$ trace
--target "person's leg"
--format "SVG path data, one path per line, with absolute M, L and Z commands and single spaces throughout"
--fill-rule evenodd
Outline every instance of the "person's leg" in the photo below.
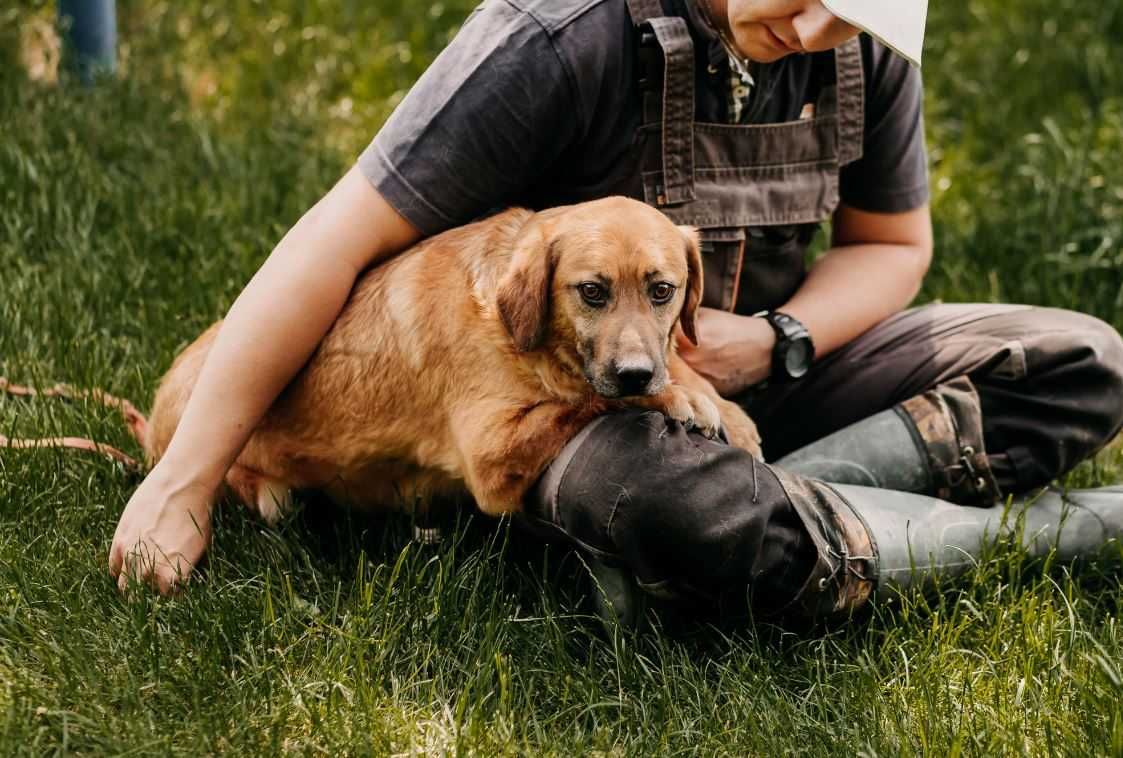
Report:
M 599 418 L 568 445 L 527 498 L 527 520 L 580 546 L 592 559 L 607 591 L 620 593 L 617 609 L 632 608 L 625 589 L 638 585 L 650 592 L 716 593 L 747 589 L 759 610 L 800 609 L 810 614 L 845 613 L 862 605 L 873 590 L 904 587 L 934 572 L 962 572 L 979 554 L 986 539 L 1011 534 L 1014 522 L 1002 508 L 966 509 L 922 495 L 824 483 L 754 461 L 749 454 L 687 432 L 654 413 L 635 412 Z M 826 360 L 803 382 L 758 393 L 757 402 L 770 395 L 773 403 L 751 406 L 774 456 L 898 404 L 893 417 L 910 419 L 896 429 L 918 451 L 917 431 L 944 432 L 959 453 L 965 440 L 985 435 L 988 448 L 976 451 L 1010 489 L 1062 470 L 1102 445 L 1120 425 L 1123 348 L 1116 333 L 1101 322 L 1070 312 L 1002 306 L 940 306 L 903 313 Z M 1106 488 L 1073 501 L 1051 492 L 1037 501 L 1015 503 L 1014 514 L 1024 520 L 1026 548 L 1038 554 L 1055 547 L 1062 558 L 1091 554 L 1123 535 L 1123 490 Z M 1027 407 L 1056 401 L 1072 414 L 1027 414 Z M 1019 465 L 1018 447 L 1028 448 L 1031 466 Z M 872 431 L 875 455 L 884 430 Z
M 810 475 L 840 472 L 821 463 L 845 450 L 860 466 L 850 469 L 858 478 L 830 477 L 835 481 L 885 485 L 862 477 L 859 468 L 875 469 L 879 462 L 900 471 L 901 441 L 911 434 L 936 469 L 958 466 L 963 448 L 971 447 L 982 475 L 993 478 L 1001 492 L 1018 492 L 1047 483 L 1099 449 L 1118 432 L 1123 421 L 1123 341 L 1111 326 L 1089 316 L 1065 310 L 997 305 L 935 305 L 903 312 L 871 330 L 848 346 L 820 361 L 804 380 L 748 394 L 744 402 L 761 429 L 768 458 Z M 919 490 L 985 505 L 987 498 L 939 492 L 940 470 L 929 472 L 932 489 Z M 887 486 L 914 489 L 896 481 Z M 953 468 L 948 474 L 953 479 L 962 472 Z M 814 441 L 842 429 L 822 442 Z
M 1054 549 L 1059 560 L 1094 554 L 1123 535 L 1123 487 L 1075 494 L 1070 498 L 1051 493 L 1011 508 L 968 508 L 919 494 L 856 486 L 826 484 L 759 462 L 742 450 L 690 431 L 657 413 L 637 410 L 599 417 L 568 444 L 527 497 L 523 520 L 538 531 L 562 538 L 582 549 L 615 615 L 628 624 L 637 620 L 639 590 L 663 597 L 745 596 L 755 611 L 817 618 L 845 615 L 861 608 L 874 593 L 887 593 L 968 570 L 982 556 L 988 540 L 1019 535 L 1030 554 L 1042 555 Z

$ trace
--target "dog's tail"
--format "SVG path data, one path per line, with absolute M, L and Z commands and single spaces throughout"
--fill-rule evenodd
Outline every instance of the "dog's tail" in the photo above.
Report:
M 29 397 L 57 397 L 67 399 L 88 399 L 120 411 L 132 436 L 143 446 L 147 429 L 147 419 L 132 403 L 125 399 L 111 395 L 99 389 L 83 390 L 60 384 L 40 390 L 10 383 L 7 379 L 0 377 L 0 392 L 14 396 Z M 73 437 L 56 437 L 32 439 L 13 439 L 0 435 L 0 448 L 26 449 L 35 448 L 65 448 L 96 452 L 117 461 L 130 469 L 143 472 L 146 467 L 142 463 L 116 448 L 89 439 Z

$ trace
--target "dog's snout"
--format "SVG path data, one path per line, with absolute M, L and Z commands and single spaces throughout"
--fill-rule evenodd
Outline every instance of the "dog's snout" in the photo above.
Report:
M 618 366 L 615 372 L 620 393 L 623 396 L 646 394 L 654 375 L 654 369 L 650 362 L 635 362 Z

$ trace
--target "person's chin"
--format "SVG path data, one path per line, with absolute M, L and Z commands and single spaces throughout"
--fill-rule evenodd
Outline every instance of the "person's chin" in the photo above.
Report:
M 771 63 L 792 54 L 794 51 L 786 45 L 763 24 L 755 23 L 752 29 L 745 29 L 738 40 L 739 45 L 751 60 L 761 63 Z

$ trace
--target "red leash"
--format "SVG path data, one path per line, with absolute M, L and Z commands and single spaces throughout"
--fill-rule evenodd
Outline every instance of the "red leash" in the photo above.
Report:
M 7 379 L 0 377 L 0 392 L 18 397 L 58 397 L 72 400 L 87 399 L 120 411 L 132 435 L 139 443 L 143 444 L 147 426 L 147 419 L 130 401 L 106 393 L 99 389 L 86 390 L 76 389 L 64 384 L 41 390 L 10 383 Z M 24 449 L 41 448 L 64 448 L 95 452 L 106 456 L 133 470 L 143 472 L 146 468 L 144 464 L 114 447 L 85 438 L 69 437 L 56 437 L 33 439 L 11 439 L 0 434 L 0 448 Z

